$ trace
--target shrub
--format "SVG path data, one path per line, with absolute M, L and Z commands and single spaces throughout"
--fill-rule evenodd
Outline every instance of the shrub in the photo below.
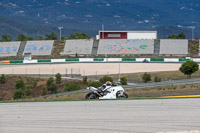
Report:
M 113 81 L 112 77 L 106 76 L 105 76 L 98 81 L 103 84 L 107 82 L 105 81 L 108 81 L 113 82 Z
M 83 83 L 86 84 L 87 84 L 87 76 L 84 76 L 83 79 Z
M 16 89 L 23 89 L 24 90 L 25 89 L 25 85 L 23 80 L 18 80 L 16 83 Z
M 144 73 L 142 76 L 143 82 L 145 82 L 145 83 L 149 81 L 151 81 L 151 75 L 147 73 Z
M 178 87 L 172 85 L 170 86 L 168 86 L 169 91 L 170 89 L 174 90 Z
M 57 85 L 53 83 L 47 88 L 50 92 L 51 90 L 52 95 L 53 94 L 57 92 Z
M 67 83 L 64 89 L 65 93 L 67 91 L 71 91 L 80 90 L 82 88 L 80 86 L 75 83 Z
M 33 82 L 33 88 L 36 88 L 37 86 L 38 80 L 36 78 Z
M 182 89 L 186 88 L 186 85 L 183 85 L 179 88 Z
M 160 78 L 156 76 L 154 78 L 154 82 L 161 82 L 161 78 Z
M 0 78 L 0 82 L 1 84 L 5 84 L 6 82 L 6 77 L 3 73 Z
M 57 92 L 57 87 L 55 83 L 54 85 L 54 80 L 51 76 L 47 81 L 46 83 L 47 89 L 49 92 L 50 90 L 52 94 Z
M 50 86 L 52 86 L 50 85 L 54 83 L 54 80 L 51 76 L 47 81 L 46 84 L 47 88 Z
M 60 84 L 62 81 L 61 75 L 62 74 L 58 73 L 55 75 L 56 79 L 56 84 Z
M 31 89 L 30 91 L 31 85 L 25 85 L 25 94 L 26 96 L 30 96 L 31 94 Z
M 43 86 L 41 92 L 41 94 L 42 96 L 47 95 L 47 88 Z
M 25 98 L 25 93 L 23 89 L 18 89 L 14 92 L 13 97 L 13 99 L 20 99 Z
M 125 77 L 121 77 L 120 79 L 120 83 L 123 85 L 127 85 L 127 78 Z
M 102 84 L 100 82 L 96 81 L 89 81 L 88 84 L 88 86 L 91 86 L 97 88 L 101 86 Z
M 32 95 L 31 94 L 31 92 L 30 88 L 27 88 L 25 91 L 25 95 L 28 96 Z

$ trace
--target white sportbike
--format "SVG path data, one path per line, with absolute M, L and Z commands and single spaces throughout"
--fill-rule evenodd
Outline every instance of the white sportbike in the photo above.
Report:
M 87 87 L 88 90 L 93 91 L 89 93 L 85 96 L 85 99 L 113 99 L 124 98 L 128 98 L 128 95 L 127 95 L 122 87 L 123 86 L 106 86 L 101 92 L 98 88 L 92 87 Z

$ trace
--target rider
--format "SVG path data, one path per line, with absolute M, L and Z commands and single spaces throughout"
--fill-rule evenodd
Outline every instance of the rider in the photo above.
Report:
M 101 91 L 103 91 L 105 88 L 113 86 L 111 85 L 113 84 L 109 81 L 106 82 L 106 83 L 102 85 L 99 89 Z

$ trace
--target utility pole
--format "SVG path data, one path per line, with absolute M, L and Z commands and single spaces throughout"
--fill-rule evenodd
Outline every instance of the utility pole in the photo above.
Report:
M 58 27 L 58 28 L 60 31 L 60 39 L 58 40 L 61 40 L 62 31 L 63 27 Z
M 102 39 L 104 39 L 104 25 L 102 23 L 102 31 L 103 31 L 102 35 Z
M 121 81 L 120 76 L 120 60 L 119 63 L 119 73 L 118 82 L 120 82 Z
M 193 29 L 192 30 L 192 41 L 194 38 L 194 34 L 195 26 L 191 26 L 187 28 Z

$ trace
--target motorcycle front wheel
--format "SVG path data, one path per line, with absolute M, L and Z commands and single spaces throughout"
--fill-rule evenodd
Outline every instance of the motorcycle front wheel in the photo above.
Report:
M 87 94 L 86 93 L 85 99 L 99 99 L 99 96 L 96 94 L 92 92 L 91 92 Z
M 128 93 L 127 95 L 124 91 L 123 94 L 123 96 L 122 94 L 121 96 L 119 91 L 116 95 L 117 98 L 128 98 Z

